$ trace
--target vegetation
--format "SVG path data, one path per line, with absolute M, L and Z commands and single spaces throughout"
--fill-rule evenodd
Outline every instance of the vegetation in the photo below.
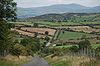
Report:
M 90 51 L 94 51 L 95 50 L 96 51 L 96 48 L 98 48 L 99 47 L 99 44 L 98 43 L 100 42 L 96 42 L 96 41 L 99 41 L 99 37 L 98 37 L 98 39 L 95 39 L 95 38 L 97 38 L 96 36 L 99 36 L 99 35 L 95 35 L 95 33 L 93 34 L 86 33 L 82 31 L 79 32 L 78 31 L 74 31 L 69 28 L 62 28 L 64 26 L 64 27 L 73 27 L 73 26 L 76 26 L 77 27 L 76 25 L 80 25 L 80 28 L 81 28 L 81 25 L 85 25 L 85 23 L 86 23 L 86 25 L 91 25 L 91 24 L 94 25 L 94 24 L 99 24 L 99 23 L 93 23 L 93 22 L 88 23 L 88 22 L 80 22 L 79 23 L 77 22 L 76 24 L 75 22 L 56 22 L 54 23 L 54 22 L 43 22 L 43 21 L 37 22 L 38 23 L 38 27 L 42 27 L 42 26 L 49 26 L 49 27 L 43 27 L 43 28 L 52 28 L 52 29 L 57 29 L 57 30 L 60 30 L 58 31 L 58 35 L 57 36 L 59 37 L 56 40 L 53 40 L 54 41 L 54 43 L 53 42 L 51 43 L 53 45 L 56 41 L 57 40 L 58 42 L 56 43 L 56 45 L 48 47 L 45 46 L 49 42 L 49 40 L 52 40 L 49 38 L 49 32 L 46 31 L 46 32 L 43 33 L 45 34 L 45 38 L 40 39 L 37 37 L 39 33 L 38 33 L 37 32 L 34 34 L 34 38 L 29 38 L 29 37 L 25 39 L 24 38 L 20 40 L 19 44 L 17 44 L 18 42 L 17 43 L 15 42 L 16 44 L 15 45 L 16 48 L 18 49 L 17 51 L 19 51 L 20 50 L 20 54 L 17 53 L 18 55 L 31 55 L 34 56 L 36 54 L 44 58 L 50 55 L 52 55 L 50 60 L 47 59 L 49 63 L 51 66 L 55 66 L 56 65 L 56 66 L 59 66 L 60 65 L 60 66 L 69 65 L 70 66 L 71 64 L 73 64 L 72 66 L 74 66 L 74 64 L 72 63 L 73 62 L 73 60 L 72 61 L 70 61 L 71 59 L 65 61 L 65 60 L 59 60 L 59 61 L 57 61 L 55 60 L 54 62 L 53 58 L 55 58 L 57 55 L 59 59 L 59 57 L 62 57 L 65 56 L 67 53 L 73 53 L 69 55 L 72 57 L 72 59 L 74 58 L 74 54 L 75 54 L 75 57 L 79 57 L 77 56 L 77 53 L 79 53 L 79 56 L 81 56 L 81 58 L 80 59 L 82 59 L 82 57 L 83 55 L 82 54 L 84 54 L 84 53 L 82 53 L 84 51 L 84 52 L 90 52 Z M 22 23 L 22 22 L 15 22 L 20 25 L 20 24 L 30 25 L 31 28 L 31 25 L 33 24 L 33 22 L 25 22 L 25 23 Z M 91 63 L 92 61 L 89 61 L 89 62 L 83 62 L 78 64 L 82 64 L 84 65 L 87 64 L 89 66 L 91 64 L 94 65 Z M 97 43 L 97 44 L 92 44 L 92 43 L 94 39 L 97 40 L 93 42 Z M 98 54 L 99 52 L 97 52 L 98 55 L 95 56 L 95 59 L 96 57 L 98 58 L 99 57 L 99 54 Z M 72 41 L 72 43 L 67 43 L 67 41 Z M 16 45 L 20 45 L 20 47 L 19 48 L 16 47 Z M 91 55 L 92 56 L 91 54 L 88 53 L 88 54 L 85 53 L 86 55 Z M 95 28 L 92 27 L 91 26 L 87 26 L 93 28 L 94 30 Z M 89 51 L 87 51 L 84 48 L 86 48 L 86 49 L 89 50 Z M 53 27 L 57 27 L 58 26 L 58 28 L 53 28 Z M 37 50 L 37 47 L 39 47 L 39 49 Z M 34 50 L 31 49 L 36 48 Z M 84 60 L 88 60 L 83 58 Z M 38 39 L 35 41 L 35 39 Z M 86 57 L 86 58 L 89 58 L 89 57 Z M 77 62 L 74 61 L 77 64 Z M 59 29 L 61 27 L 61 29 Z M 42 42 L 40 42 L 42 40 Z M 88 47 L 89 49 L 87 49 Z M 94 52 L 92 52 L 94 54 Z M 24 42 L 23 42 L 24 39 Z M 37 46 L 38 43 L 38 46 Z M 78 65 L 75 65 L 78 66 Z M 59 27 L 59 26 L 61 26 Z M 77 42 L 75 43 L 75 42 Z M 26 44 L 24 45 L 24 44 Z M 72 44 L 70 45 L 70 44 Z M 22 48 L 22 47 L 24 47 Z M 94 60 L 93 61 L 94 62 Z M 96 61 L 97 62 L 97 60 Z M 35 22 L 36 23 L 36 22 Z M 33 26 L 32 26 L 33 27 Z M 65 41 L 66 41 L 66 42 Z M 39 42 L 39 43 L 38 42 Z M 97 44 L 98 44 L 98 45 Z M 20 49 L 21 48 L 21 49 Z M 83 49 L 82 49 L 83 48 Z M 91 48 L 91 49 L 90 49 Z M 92 49 L 93 49 L 93 50 Z M 16 55 L 16 54 L 15 54 Z M 98 57 L 97 56 L 98 56 Z M 78 60 L 79 60 L 79 59 Z
M 99 24 L 100 18 L 99 20 L 100 14 L 98 13 L 90 13 L 92 14 L 84 13 L 77 13 L 61 14 L 49 15 L 51 14 L 39 16 L 32 18 L 22 19 L 23 21 L 25 20 L 30 21 L 32 22 L 10 22 L 11 21 L 15 21 L 16 19 L 16 3 L 12 0 L 4 0 L 0 1 L 0 66 L 18 66 L 23 63 L 19 63 L 17 65 L 14 61 L 12 62 L 11 60 L 11 62 L 5 59 L 6 56 L 9 55 L 17 56 L 17 58 L 20 58 L 20 56 L 33 56 L 38 55 L 46 59 L 51 66 L 71 66 L 75 64 L 77 65 L 75 66 L 83 65 L 81 64 L 90 66 L 92 65 L 96 66 L 94 62 L 98 62 L 100 59 L 100 36 L 99 32 L 100 32 L 99 28 L 100 22 Z M 39 34 L 38 30 L 36 33 L 33 29 L 33 33 L 31 30 L 34 28 L 39 29 L 42 27 L 43 28 L 52 29 L 54 29 L 49 31 L 39 30 L 40 32 Z M 77 27 L 79 27 L 74 29 L 78 29 L 82 30 L 83 31 L 77 31 L 70 29 L 76 26 Z M 91 27 L 92 32 L 89 33 L 85 31 L 90 29 Z M 30 27 L 33 27 L 29 30 L 31 31 L 26 30 Z M 95 42 L 95 44 L 92 44 L 91 40 Z M 17 30 L 21 31 L 21 33 L 18 33 Z M 79 61 L 80 62 L 76 62 L 77 58 Z M 85 27 L 87 28 L 81 28 L 81 26 Z M 86 29 L 84 32 L 82 29 Z M 46 44 L 48 44 L 48 47 L 46 47 Z M 56 33 L 53 34 L 53 31 L 54 32 Z M 25 32 L 24 34 L 22 33 L 23 32 Z M 51 56 L 48 58 L 46 57 Z M 20 29 L 22 28 L 23 26 L 23 29 Z M 24 28 L 25 28 L 26 28 L 25 31 Z M 94 61 L 93 62 L 93 63 L 90 62 Z M 52 34 L 50 35 L 51 32 Z M 18 20 L 20 21 L 20 19 Z M 13 29 L 17 29 L 15 30 Z M 39 35 L 41 36 L 38 36 Z M 88 58 L 90 59 L 87 59 Z
M 11 62 L 8 62 L 3 60 L 1 61 L 0 59 L 0 64 L 1 66 L 11 66 L 12 65 L 12 66 L 15 66 L 14 64 L 12 64 Z M 17 65 L 16 66 L 17 66 Z
M 38 27 L 38 23 L 34 23 L 33 26 L 34 27 Z
M 8 54 L 9 53 L 12 46 L 13 40 L 11 39 L 12 37 L 11 36 L 11 32 L 10 31 L 11 25 L 6 22 L 10 20 L 14 21 L 16 18 L 16 12 L 15 14 L 16 7 L 16 3 L 12 0 L 2 0 L 1 2 L 0 0 L 1 5 L 0 3 L 0 55 L 4 56 Z
M 91 45 L 89 41 L 86 39 L 82 41 L 80 41 L 78 45 L 79 45 L 79 49 L 90 48 L 90 44 Z
M 92 46 L 91 44 L 92 48 L 97 49 L 99 46 L 100 48 L 100 44 L 92 44 Z
M 94 35 L 92 34 L 88 34 L 84 33 L 74 32 L 65 31 L 64 33 L 61 32 L 58 38 L 58 39 L 62 40 L 69 39 L 81 39 L 82 36 L 85 35 L 88 37 L 90 37 Z
M 57 60 L 49 63 L 50 65 L 51 66 L 71 66 L 70 62 L 69 61 Z
M 15 62 L 6 61 L 4 60 L 0 60 L 0 65 L 3 66 L 20 66 L 21 64 L 22 63 L 16 64 L 15 63 Z
M 99 13 L 65 13 L 63 14 L 47 14 L 43 15 L 30 18 L 24 20 L 30 21 L 37 20 L 47 21 L 52 22 L 89 22 L 100 21 L 99 16 L 100 18 Z M 56 16 L 56 17 L 55 18 L 55 16 Z

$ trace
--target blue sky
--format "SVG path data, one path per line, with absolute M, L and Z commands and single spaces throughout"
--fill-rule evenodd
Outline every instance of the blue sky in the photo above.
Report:
M 25 8 L 32 7 L 38 7 L 51 5 L 58 4 L 68 4 L 75 3 L 85 6 L 89 7 L 100 6 L 100 0 L 13 0 L 16 1 L 18 5 L 16 6 Z

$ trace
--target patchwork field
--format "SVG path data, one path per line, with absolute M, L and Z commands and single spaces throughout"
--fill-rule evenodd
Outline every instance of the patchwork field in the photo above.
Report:
M 49 33 L 49 35 L 53 36 L 56 30 L 47 28 L 36 28 L 28 27 L 30 28 L 26 27 L 27 28 L 23 27 L 22 26 L 21 30 L 25 30 L 30 32 L 34 32 L 32 33 L 37 32 L 44 35 L 47 30 Z
M 33 28 L 29 27 L 31 28 L 27 27 L 26 28 L 24 27 L 23 29 L 23 27 L 20 29 L 13 28 L 10 30 L 18 32 L 19 35 L 29 37 L 34 37 L 35 36 L 35 32 L 38 32 L 38 36 L 36 37 L 41 38 L 45 38 L 45 32 L 48 31 L 49 33 L 49 38 L 52 38 L 54 35 L 56 30 L 47 28 Z
M 24 26 L 19 29 L 21 30 L 16 29 L 17 33 L 18 31 L 20 35 L 31 36 L 29 37 L 34 37 L 34 33 L 36 32 L 40 33 L 38 35 L 39 38 L 44 38 L 45 36 L 45 32 L 48 31 L 49 33 L 49 37 L 52 38 L 54 37 L 55 39 L 62 40 L 65 42 L 64 40 L 70 40 L 70 42 L 77 42 L 75 43 L 80 42 L 76 39 L 82 39 L 80 38 L 84 35 L 86 35 L 87 38 L 92 38 L 90 41 L 93 43 L 97 43 L 95 42 L 99 43 L 99 40 L 93 40 L 93 38 L 100 37 L 99 34 L 100 34 L 100 29 L 98 28 L 97 30 L 95 27 L 99 27 L 100 22 L 47 22 L 39 21 L 36 21 L 32 22 L 15 22 L 15 25 L 20 26 Z M 61 31 L 60 34 L 58 30 L 56 34 L 56 30 L 54 29 L 58 29 L 59 31 L 59 27 L 61 29 L 68 29 L 73 30 L 71 31 L 70 31 L 68 30 L 63 33 Z M 38 23 L 39 27 L 38 25 L 38 28 L 34 28 L 33 25 L 34 23 Z M 29 27 L 23 27 L 26 25 L 31 26 Z M 89 26 L 87 25 L 92 25 L 93 27 Z M 43 26 L 48 26 L 44 28 Z M 51 28 L 46 28 L 49 27 Z M 75 32 L 71 32 L 73 31 L 74 31 Z M 97 33 L 98 35 L 96 35 Z M 91 33 L 93 34 L 90 34 Z

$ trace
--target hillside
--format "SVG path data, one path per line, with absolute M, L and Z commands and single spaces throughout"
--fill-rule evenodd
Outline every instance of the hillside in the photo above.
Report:
M 19 8 L 18 6 L 17 10 L 18 8 L 17 13 L 17 14 L 19 18 L 25 18 L 35 16 L 37 16 L 50 13 L 99 13 L 100 11 L 100 6 L 92 7 L 87 7 L 77 4 L 58 4 L 56 5 L 46 6 L 42 7 L 28 8 Z
M 46 14 L 34 17 L 28 18 L 27 19 L 28 21 L 39 20 L 45 21 L 56 22 L 62 22 L 60 21 L 67 22 L 89 22 L 100 21 L 99 16 L 100 18 L 100 13 L 64 13 L 62 14 Z

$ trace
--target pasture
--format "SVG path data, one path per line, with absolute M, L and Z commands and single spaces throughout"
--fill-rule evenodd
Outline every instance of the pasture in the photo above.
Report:
M 64 33 L 60 32 L 60 34 L 58 38 L 59 40 L 63 40 L 74 39 L 82 39 L 80 38 L 84 35 L 86 35 L 87 38 L 95 36 L 96 35 L 84 33 L 74 32 L 65 31 Z

